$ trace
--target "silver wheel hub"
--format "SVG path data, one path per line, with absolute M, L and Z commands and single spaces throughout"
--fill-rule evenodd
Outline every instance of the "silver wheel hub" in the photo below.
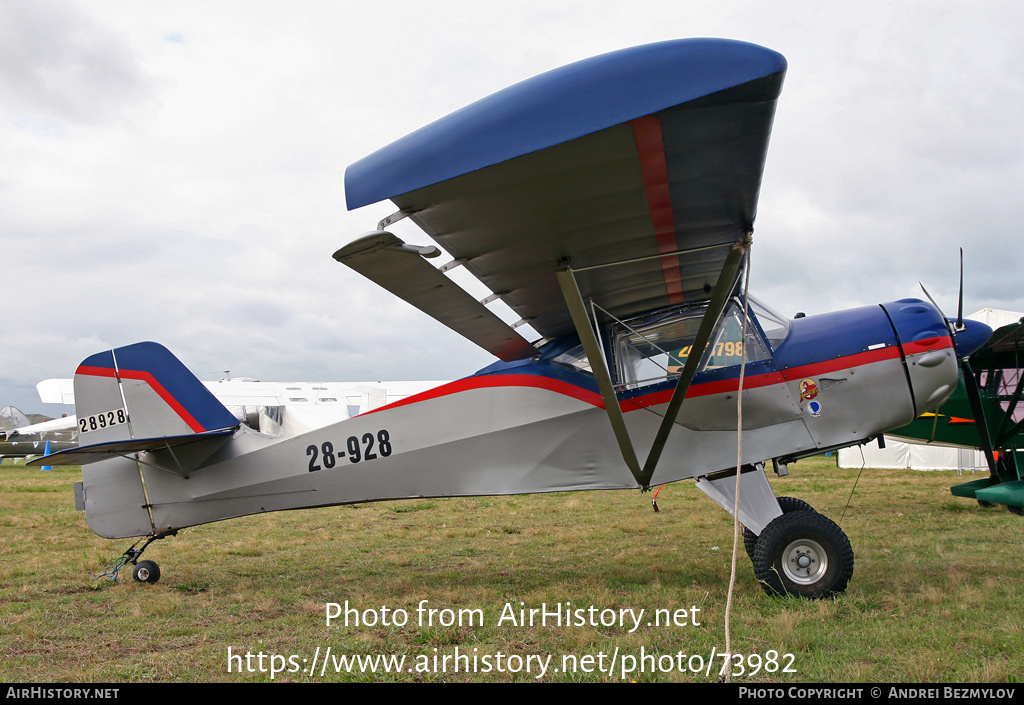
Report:
M 782 567 L 785 576 L 794 583 L 802 585 L 810 585 L 819 581 L 828 570 L 828 557 L 823 547 L 818 543 L 810 539 L 803 538 L 791 542 L 786 548 L 783 554 Z
M 145 568 L 140 568 L 137 573 L 138 577 L 141 581 L 145 581 L 149 578 L 150 574 L 149 569 Z

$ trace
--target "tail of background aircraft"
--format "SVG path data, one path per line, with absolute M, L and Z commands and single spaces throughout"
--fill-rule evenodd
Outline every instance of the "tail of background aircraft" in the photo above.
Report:
M 0 439 L 8 433 L 16 429 L 30 425 L 30 421 L 18 408 L 11 406 L 5 406 L 0 411 Z

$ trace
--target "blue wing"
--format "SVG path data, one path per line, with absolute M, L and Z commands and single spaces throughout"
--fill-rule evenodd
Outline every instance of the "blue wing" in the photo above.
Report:
M 346 194 L 350 210 L 388 198 L 544 336 L 552 338 L 574 329 L 554 273 L 571 263 L 584 298 L 592 298 L 614 315 L 623 316 L 677 303 L 705 301 L 723 267 L 728 248 L 752 230 L 774 111 L 786 69 L 785 59 L 774 51 L 746 43 L 715 39 L 691 39 L 658 43 L 615 52 L 566 66 L 510 87 L 446 117 L 351 165 L 346 174 Z

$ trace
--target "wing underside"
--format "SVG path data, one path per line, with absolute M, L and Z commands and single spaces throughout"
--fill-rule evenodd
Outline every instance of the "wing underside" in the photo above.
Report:
M 535 355 L 536 349 L 511 327 L 419 255 L 391 233 L 376 230 L 336 251 L 333 257 L 397 296 L 410 303 L 506 362 Z

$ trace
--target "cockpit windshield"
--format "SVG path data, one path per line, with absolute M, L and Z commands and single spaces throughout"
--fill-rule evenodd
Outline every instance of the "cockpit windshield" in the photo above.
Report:
M 693 343 L 703 318 L 705 306 L 693 307 L 680 307 L 612 323 L 607 328 L 612 355 L 612 373 L 619 388 L 630 389 L 658 383 L 679 375 L 693 351 Z M 749 324 L 745 340 L 742 331 L 742 308 L 736 300 L 729 304 L 717 330 L 703 354 L 697 372 L 768 358 L 767 349 L 753 324 Z
M 602 343 L 609 354 L 609 370 L 618 390 L 629 390 L 663 382 L 678 376 L 693 352 L 692 348 L 706 310 L 706 304 L 692 306 L 679 306 L 605 324 L 599 329 Z M 696 373 L 766 359 L 771 356 L 769 350 L 779 346 L 789 333 L 789 319 L 752 297 L 748 297 L 750 316 L 744 340 L 741 298 L 737 297 L 728 303 L 718 328 L 704 351 Z M 554 358 L 555 363 L 569 366 L 581 372 L 590 373 L 591 367 L 581 344 Z
M 749 308 L 756 318 L 769 344 L 774 351 L 788 335 L 790 327 L 790 320 L 786 317 L 752 296 L 748 296 Z

